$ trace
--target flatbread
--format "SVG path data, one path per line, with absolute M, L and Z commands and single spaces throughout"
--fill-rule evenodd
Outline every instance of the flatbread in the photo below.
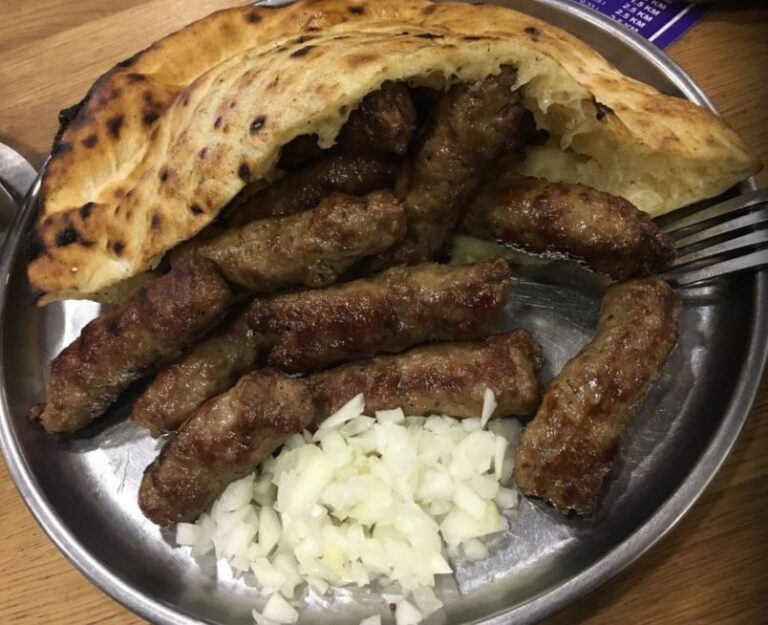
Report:
M 389 79 L 444 88 L 452 83 L 481 80 L 505 65 L 516 65 L 525 104 L 551 136 L 548 144 L 532 150 L 521 166 L 522 173 L 585 184 L 624 197 L 654 216 L 720 193 L 759 169 L 737 136 L 720 118 L 682 99 L 662 95 L 649 86 L 624 76 L 591 48 L 568 33 L 527 15 L 500 7 L 450 3 L 435 4 L 421 0 L 349 2 L 338 0 L 306 0 L 278 9 L 246 6 L 218 12 L 160 41 L 102 76 L 62 126 L 43 180 L 41 211 L 30 239 L 28 277 L 40 304 L 71 297 L 86 297 L 155 266 L 167 250 L 200 232 L 247 183 L 269 176 L 274 170 L 281 146 L 300 134 L 317 133 L 324 147 L 332 145 L 339 129 L 362 98 Z

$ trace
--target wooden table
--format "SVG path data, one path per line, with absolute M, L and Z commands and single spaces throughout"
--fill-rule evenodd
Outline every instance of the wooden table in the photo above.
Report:
M 766 380 L 736 449 L 694 510 L 649 554 L 607 586 L 546 622 L 551 625 L 630 623 L 751 625 L 768 621 L 768 448 L 768 384 Z M 216 9 L 233 4 L 233 0 L 0 0 L 0 140 L 18 150 L 38 166 L 49 148 L 56 126 L 56 111 L 79 100 L 96 77 L 117 62 L 169 32 Z M 0 624 L 120 625 L 137 624 L 140 620 L 95 588 L 60 555 L 23 505 L 4 467 L 0 471 Z M 768 163 L 768 36 L 768 10 L 758 3 L 723 2 L 725 9 L 714 12 L 670 48 L 671 55 L 704 87 L 725 116 L 764 163 Z M 761 174 L 761 184 L 768 185 L 768 173 Z

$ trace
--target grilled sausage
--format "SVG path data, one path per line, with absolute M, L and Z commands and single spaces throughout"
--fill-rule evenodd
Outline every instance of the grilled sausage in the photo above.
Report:
M 315 374 L 307 378 L 313 392 L 316 410 L 315 425 L 319 424 L 357 394 L 364 393 L 367 412 L 402 407 L 407 415 L 445 414 L 456 417 L 475 417 L 480 415 L 486 387 L 494 392 L 498 405 L 493 416 L 499 417 L 532 413 L 539 401 L 538 371 L 542 364 L 540 347 L 525 330 L 515 330 L 477 342 L 444 343 L 417 348 L 396 356 L 381 356 Z
M 498 75 L 474 84 L 459 84 L 452 87 L 443 95 L 429 119 L 420 144 L 410 161 L 399 174 L 395 192 L 406 208 L 408 219 L 408 232 L 405 239 L 376 259 L 373 266 L 380 268 L 401 264 L 414 264 L 430 260 L 439 249 L 449 231 L 455 226 L 459 216 L 459 210 L 472 193 L 480 177 L 499 157 L 523 116 L 524 109 L 518 104 L 519 95 L 512 90 L 516 82 L 516 70 L 506 66 Z
M 658 377 L 677 339 L 681 298 L 661 278 L 646 278 L 615 284 L 604 295 L 596 337 L 570 361 L 546 389 L 539 409 L 534 419 L 526 428 L 516 454 L 515 479 L 522 492 L 547 499 L 563 512 L 572 511 L 582 515 L 591 514 L 604 479 L 611 469 L 621 437 L 635 405 L 643 399 L 651 383 Z
M 332 363 L 371 356 L 379 352 L 396 352 L 426 341 L 473 339 L 487 335 L 494 327 L 509 292 L 509 266 L 501 259 L 465 266 L 450 266 L 430 264 L 409 268 L 394 268 L 376 276 L 320 290 L 279 295 L 256 299 L 251 306 L 248 318 L 251 328 L 267 337 L 275 345 L 269 356 L 269 364 L 288 372 L 316 371 Z
M 675 257 L 674 242 L 661 232 L 649 216 L 624 199 L 579 184 L 553 183 L 539 179 L 522 177 L 508 172 L 480 187 L 463 218 L 461 229 L 476 236 L 495 239 L 533 253 L 563 255 L 582 261 L 592 269 L 618 279 L 655 274 L 665 270 Z
M 193 521 L 230 482 L 247 474 L 292 435 L 308 426 L 314 413 L 312 398 L 305 382 L 265 369 L 246 374 L 231 390 L 206 402 L 166 445 L 158 457 L 146 470 L 139 491 L 139 505 L 146 516 L 159 525 L 166 526 L 182 521 Z
M 70 432 L 83 427 L 106 410 L 129 385 L 160 360 L 172 357 L 208 330 L 223 317 L 234 299 L 227 282 L 242 288 L 263 292 L 300 284 L 315 286 L 331 283 L 355 261 L 390 246 L 405 230 L 403 209 L 388 194 L 376 193 L 365 199 L 340 195 L 331 196 L 316 209 L 290 217 L 258 221 L 210 241 L 197 252 L 183 256 L 167 275 L 143 287 L 119 308 L 90 322 L 75 342 L 64 350 L 51 364 L 47 406 L 33 408 L 32 417 L 40 420 L 48 432 Z
M 291 215 L 317 206 L 324 197 L 335 191 L 351 195 L 363 195 L 379 189 L 392 188 L 399 164 L 396 158 L 386 155 L 363 155 L 339 153 L 330 153 L 302 169 L 288 174 L 275 183 L 252 196 L 243 199 L 235 204 L 224 221 L 227 226 L 234 227 L 243 225 L 256 219 Z
M 162 369 L 133 405 L 131 417 L 135 423 L 149 429 L 151 434 L 156 437 L 166 432 L 177 430 L 197 409 L 206 400 L 232 387 L 243 374 L 256 367 L 260 356 L 266 352 L 267 344 L 266 340 L 247 326 L 244 312 L 240 312 L 222 326 L 198 343 L 193 345 L 175 361 Z
M 363 99 L 359 107 L 353 110 L 336 139 L 335 149 L 340 152 L 366 155 L 379 154 L 393 154 L 401 156 L 405 154 L 416 127 L 417 118 L 415 108 L 407 86 L 402 83 L 385 82 L 380 89 L 369 94 Z M 286 170 L 294 170 L 321 156 L 323 151 L 318 144 L 316 135 L 301 135 L 283 147 L 279 163 L 280 168 Z
M 403 83 L 385 82 L 380 89 L 366 96 L 358 107 L 351 113 L 347 122 L 342 128 L 337 138 L 338 149 L 348 152 L 366 154 L 384 152 L 404 156 L 416 129 L 417 116 L 415 108 L 407 86 Z
M 190 258 L 176 266 L 166 275 L 144 286 L 117 309 L 99 316 L 84 327 L 79 337 L 51 362 L 47 392 L 47 403 L 42 410 L 35 410 L 34 418 L 38 418 L 48 433 L 70 432 L 82 428 L 104 412 L 129 385 L 140 377 L 157 361 L 173 355 L 213 326 L 225 312 L 232 298 L 230 290 L 211 262 L 202 259 Z
M 245 475 L 295 433 L 320 422 L 351 397 L 360 392 L 366 393 L 366 404 L 370 410 L 404 406 L 411 415 L 436 412 L 468 416 L 479 416 L 486 385 L 495 391 L 499 405 L 497 416 L 533 409 L 539 396 L 535 373 L 540 366 L 540 348 L 525 331 L 518 330 L 477 343 L 444 344 L 417 349 L 401 355 L 376 358 L 305 378 L 293 378 L 270 369 L 264 369 L 246 375 L 230 390 L 206 402 L 166 445 L 158 457 L 146 470 L 139 490 L 139 504 L 145 515 L 157 524 L 165 526 L 181 521 L 191 521 L 207 508 L 228 483 Z
M 194 249 L 195 255 L 212 261 L 230 283 L 249 291 L 261 293 L 291 286 L 319 287 L 332 283 L 357 260 L 385 249 L 401 238 L 406 228 L 404 210 L 389 192 L 375 192 L 366 197 L 359 198 L 335 193 L 327 197 L 313 210 L 282 218 L 257 220 L 236 229 L 226 231 Z

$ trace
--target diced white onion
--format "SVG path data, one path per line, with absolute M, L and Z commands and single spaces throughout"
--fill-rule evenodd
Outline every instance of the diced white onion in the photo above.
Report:
M 438 599 L 432 589 L 428 587 L 420 587 L 412 592 L 413 599 L 422 615 L 425 619 L 438 610 L 443 607 L 443 603 Z
M 402 599 L 397 605 L 395 612 L 395 617 L 396 625 L 418 625 L 423 617 L 422 613 L 412 604 L 406 600 Z
M 189 523 L 178 523 L 176 527 L 176 541 L 179 546 L 193 546 L 197 544 L 200 539 L 202 531 L 201 527 L 195 524 Z
M 264 554 L 269 554 L 281 539 L 281 525 L 276 513 L 271 507 L 265 506 L 261 508 L 259 518 L 258 543 Z
M 494 500 L 500 509 L 509 509 L 514 507 L 518 504 L 519 496 L 517 490 L 511 488 L 499 487 Z
M 396 409 L 375 411 L 376 419 L 380 424 L 387 423 L 392 423 L 399 424 L 405 422 L 405 414 L 401 408 Z
M 494 393 L 490 388 L 486 387 L 484 393 L 483 404 L 481 412 L 481 426 L 485 427 L 498 405 Z
M 362 394 L 358 394 L 341 407 L 339 410 L 328 418 L 320 425 L 320 429 L 334 428 L 363 414 L 364 406 L 364 398 Z
M 276 622 L 282 624 L 290 624 L 298 622 L 299 612 L 285 600 L 278 592 L 270 596 L 265 605 L 263 612 L 263 616 Z
M 465 556 L 471 560 L 480 560 L 488 557 L 489 552 L 487 546 L 479 540 L 475 538 L 473 538 L 463 543 L 462 548 Z
M 271 619 L 267 618 L 260 613 L 253 609 L 251 613 L 256 625 L 281 625 L 275 621 Z
M 507 521 L 498 511 L 516 506 L 518 491 L 501 486 L 511 475 L 520 428 L 514 419 L 495 420 L 483 429 L 497 406 L 492 391 L 486 390 L 481 418 L 457 419 L 443 415 L 412 418 L 399 409 L 378 411 L 375 419 L 365 415 L 362 395 L 350 400 L 314 433 L 295 434 L 276 456 L 268 458 L 259 472 L 230 484 L 214 505 L 193 524 L 178 524 L 176 541 L 198 555 L 215 548 L 217 556 L 226 558 L 236 576 L 250 568 L 261 591 L 270 595 L 263 611 L 252 613 L 258 625 L 279 625 L 296 622 L 299 613 L 290 603 L 304 584 L 322 596 L 333 585 L 366 585 L 376 580 L 401 588 L 402 594 L 383 594 L 384 600 L 394 605 L 396 625 L 414 625 L 443 606 L 432 590 L 436 576 L 453 572 L 443 553 L 474 559 L 487 558 L 488 546 L 477 538 L 507 529 Z M 363 625 L 380 625 L 379 615 L 362 620 Z
M 248 504 L 251 500 L 253 492 L 254 474 L 251 474 L 229 484 L 217 500 L 216 504 L 218 508 L 223 511 L 234 511 Z

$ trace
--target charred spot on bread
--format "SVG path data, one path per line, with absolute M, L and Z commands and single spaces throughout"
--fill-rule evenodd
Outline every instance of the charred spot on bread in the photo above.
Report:
M 266 122 L 266 115 L 259 115 L 254 118 L 250 125 L 250 134 L 255 134 L 259 132 L 264 126 Z
M 242 162 L 238 169 L 238 176 L 245 182 L 249 182 L 251 178 L 251 174 L 249 166 L 246 162 Z
M 365 9 L 363 6 L 355 5 L 356 6 L 352 6 L 348 7 L 347 11 L 351 14 L 358 15 L 362 15 L 365 13 Z
M 55 157 L 62 156 L 70 152 L 72 148 L 71 144 L 67 142 L 57 142 L 54 146 L 52 150 L 52 155 Z
M 167 181 L 170 175 L 170 170 L 165 166 L 161 168 L 159 175 L 160 182 L 163 183 Z
M 245 17 L 246 22 L 253 24 L 259 23 L 262 19 L 262 17 L 256 9 L 253 9 L 247 13 Z
M 106 123 L 107 128 L 109 133 L 116 139 L 118 139 L 120 134 L 120 130 L 124 122 L 124 116 L 121 114 L 116 114 L 108 119 Z
M 80 234 L 72 223 L 70 219 L 66 218 L 64 227 L 57 233 L 55 240 L 56 247 L 65 247 L 77 242 L 80 238 Z
M 524 32 L 529 35 L 533 38 L 537 37 L 541 34 L 538 28 L 534 26 L 527 26 L 524 28 Z
M 91 133 L 81 142 L 83 146 L 89 149 L 95 147 L 98 141 L 98 135 L 94 133 Z
M 306 46 L 297 50 L 296 50 L 290 54 L 290 58 L 300 58 L 306 56 L 315 46 Z
M 117 256 L 121 255 L 125 248 L 125 244 L 121 241 L 119 240 L 115 240 L 117 241 L 112 242 L 112 248 L 114 252 Z
M 352 55 L 348 60 L 351 67 L 355 67 L 376 61 L 379 57 L 374 54 L 368 54 L 362 53 L 360 54 Z
M 204 147 L 199 150 L 198 154 L 198 158 L 202 160 L 206 157 L 208 151 L 208 147 Z
M 606 105 L 595 100 L 596 114 L 596 119 L 600 121 L 605 118 L 609 114 L 613 114 L 614 112 L 612 108 Z
M 120 68 L 123 69 L 128 68 L 134 65 L 143 52 L 141 51 L 121 61 L 116 64 L 116 68 Z
M 46 253 L 46 246 L 39 233 L 36 228 L 31 228 L 26 236 L 25 245 L 25 250 L 26 256 L 29 261 L 33 261 Z
M 126 75 L 126 80 L 130 83 L 142 82 L 147 80 L 146 76 L 142 74 L 133 72 L 135 73 L 130 73 Z
M 429 40 L 441 39 L 445 38 L 445 36 L 440 34 L 430 33 L 422 33 L 415 36 L 417 37 L 417 38 Z
M 190 211 L 193 215 L 198 216 L 204 213 L 204 210 L 197 204 L 192 203 L 189 207 Z
M 152 229 L 160 229 L 162 225 L 163 219 L 161 214 L 154 212 L 151 218 L 151 225 Z
M 78 210 L 80 217 L 83 221 L 87 220 L 90 216 L 92 211 L 93 206 L 95 205 L 94 202 L 87 202 L 80 206 Z
M 223 122 L 223 118 L 222 116 L 218 116 L 214 122 L 214 126 L 213 124 L 214 129 L 218 129 L 222 126 Z
M 160 115 L 157 111 L 153 110 L 146 110 L 143 114 L 142 119 L 143 123 L 147 126 L 151 125 L 158 119 Z

